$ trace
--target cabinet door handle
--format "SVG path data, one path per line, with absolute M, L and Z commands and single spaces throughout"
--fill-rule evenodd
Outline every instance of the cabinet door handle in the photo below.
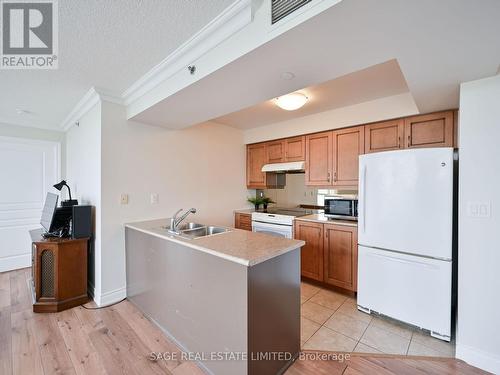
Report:
M 398 139 L 398 148 L 401 148 L 401 136 L 399 136 Z
M 407 138 L 408 144 L 407 142 L 407 147 L 410 147 L 411 141 L 411 137 L 409 134 Z
M 330 172 L 328 172 L 327 177 L 327 182 L 330 182 Z
M 334 182 L 338 181 L 337 180 L 337 173 L 335 170 L 334 175 Z

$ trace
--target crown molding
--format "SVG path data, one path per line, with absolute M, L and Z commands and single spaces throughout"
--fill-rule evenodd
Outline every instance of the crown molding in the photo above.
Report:
M 122 96 L 125 106 L 133 102 L 164 81 L 183 69 L 210 50 L 240 30 L 252 21 L 252 0 L 237 0 L 193 36 L 174 51 L 166 58 L 123 92 Z
M 252 0 L 237 0 L 187 41 L 180 46 L 159 64 L 152 69 L 133 84 L 121 95 L 117 95 L 100 88 L 92 87 L 81 99 L 60 125 L 61 130 L 66 131 L 99 102 L 106 101 L 126 106 L 136 100 L 163 81 L 169 78 L 238 31 L 252 21 Z
M 73 109 L 63 121 L 60 125 L 61 131 L 66 131 L 77 122 L 98 103 L 104 101 L 110 102 L 118 104 L 123 105 L 123 99 L 120 97 L 112 94 L 100 88 L 92 87 L 82 98 L 75 106 Z

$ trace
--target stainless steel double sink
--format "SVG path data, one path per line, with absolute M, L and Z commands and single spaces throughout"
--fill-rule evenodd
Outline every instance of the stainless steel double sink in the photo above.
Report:
M 181 237 L 189 239 L 194 239 L 202 237 L 205 237 L 217 234 L 225 233 L 230 231 L 230 229 L 223 227 L 214 226 L 210 226 L 202 224 L 189 222 L 181 224 L 177 227 L 177 231 L 171 231 L 169 225 L 162 227 L 162 228 L 167 230 L 170 234 Z

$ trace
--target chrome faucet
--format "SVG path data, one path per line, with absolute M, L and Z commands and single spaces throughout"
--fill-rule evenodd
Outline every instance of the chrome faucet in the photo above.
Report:
M 192 208 L 187 211 L 179 218 L 176 217 L 182 212 L 182 209 L 179 209 L 173 216 L 170 220 L 170 231 L 177 233 L 177 228 L 182 221 L 191 213 L 196 213 L 196 208 Z

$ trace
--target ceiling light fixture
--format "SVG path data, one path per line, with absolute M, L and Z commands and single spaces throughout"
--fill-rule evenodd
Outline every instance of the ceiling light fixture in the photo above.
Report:
M 308 96 L 298 92 L 293 93 L 282 96 L 275 99 L 275 104 L 279 107 L 285 110 L 290 111 L 296 110 L 300 108 L 305 105 L 308 100 Z

